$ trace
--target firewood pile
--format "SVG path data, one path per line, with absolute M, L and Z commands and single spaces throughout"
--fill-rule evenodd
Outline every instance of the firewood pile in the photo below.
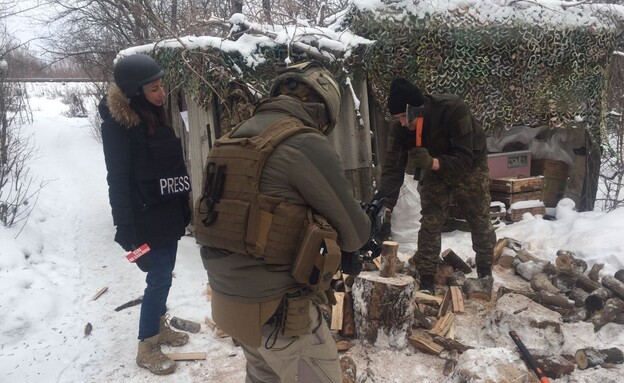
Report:
M 501 268 L 511 270 L 526 282 L 521 282 L 526 288 L 499 286 L 497 291 L 493 293 L 493 277 L 469 278 L 474 266 L 470 260 L 466 262 L 449 248 L 441 253 L 441 266 L 435 278 L 436 286 L 435 295 L 418 291 L 416 281 L 402 273 L 402 262 L 396 263 L 396 243 L 385 243 L 380 262 L 375 263 L 380 271 L 366 271 L 355 278 L 349 277 L 347 285 L 340 287 L 345 293 L 339 308 L 334 307 L 334 314 L 340 310 L 340 324 L 334 320 L 334 328 L 343 352 L 353 346 L 353 338 L 374 346 L 400 349 L 406 346 L 398 340 L 405 335 L 407 344 L 419 351 L 445 359 L 444 376 L 453 374 L 463 354 L 469 350 L 476 352 L 477 344 L 469 345 L 455 339 L 455 334 L 466 330 L 456 328 L 456 317 L 466 314 L 465 300 L 479 300 L 491 309 L 499 299 L 515 294 L 525 302 L 522 308 L 509 313 L 517 317 L 522 310 L 546 312 L 557 322 L 567 323 L 584 321 L 592 323 L 595 333 L 609 323 L 624 324 L 624 269 L 611 276 L 599 276 L 603 264 L 589 265 L 569 251 L 559 250 L 554 264 L 531 254 L 520 241 L 503 237 L 495 245 L 494 264 Z M 619 348 L 598 349 L 587 347 L 578 350 L 575 355 L 553 355 L 543 350 L 533 349 L 534 357 L 550 377 L 557 378 L 569 374 L 576 368 L 583 369 L 624 363 L 624 355 Z M 413 307 L 413 315 L 406 315 L 404 307 Z

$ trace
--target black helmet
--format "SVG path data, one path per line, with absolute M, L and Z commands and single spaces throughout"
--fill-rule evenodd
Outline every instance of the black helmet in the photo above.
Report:
M 118 60 L 114 68 L 114 79 L 116 84 L 127 97 L 131 98 L 139 93 L 143 86 L 164 77 L 165 73 L 156 61 L 148 55 L 140 54 L 129 55 Z
M 274 97 L 280 94 L 280 85 L 284 82 L 290 80 L 294 80 L 303 84 L 310 88 L 321 97 L 325 105 L 329 120 L 329 125 L 323 134 L 327 135 L 332 131 L 338 120 L 340 109 L 341 93 L 338 85 L 331 73 L 324 68 L 319 62 L 303 62 L 285 68 L 279 76 L 275 79 L 270 92 L 270 96 Z

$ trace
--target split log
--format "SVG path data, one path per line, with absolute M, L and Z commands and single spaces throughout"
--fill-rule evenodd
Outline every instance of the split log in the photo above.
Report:
M 595 312 L 600 310 L 604 307 L 605 303 L 608 299 L 612 297 L 612 293 L 607 289 L 602 287 L 595 290 L 587 296 L 584 302 L 584 305 L 589 315 Z
M 521 249 L 516 252 L 516 256 L 522 263 L 530 261 L 537 262 L 546 262 L 543 260 L 538 258 L 531 254 L 526 250 L 525 249 Z
M 472 268 L 450 248 L 443 251 L 441 255 L 445 263 L 453 267 L 454 271 L 461 271 L 467 274 L 472 272 Z
M 575 364 L 562 356 L 548 353 L 542 350 L 537 350 L 531 349 L 530 352 L 536 363 L 547 377 L 558 379 L 573 372 L 575 368 Z
M 612 322 L 616 317 L 624 311 L 624 301 L 617 298 L 612 298 L 607 300 L 601 312 L 593 317 L 592 318 L 592 322 L 594 326 L 594 330 L 595 332 L 599 331 L 602 327 L 608 323 Z
M 621 299 L 624 299 L 624 282 L 622 282 L 618 280 L 614 277 L 608 276 L 604 276 L 602 279 L 602 285 L 614 293 L 614 295 Z
M 486 277 L 477 279 L 473 278 L 468 278 L 463 286 L 463 289 L 468 299 L 480 299 L 490 301 L 493 285 L 493 279 L 490 275 Z
M 380 276 L 390 278 L 395 276 L 396 269 L 398 261 L 398 256 L 397 258 L 399 244 L 398 242 L 390 241 L 383 241 L 381 249 L 381 256 L 382 264 L 380 270 Z
M 421 292 L 416 292 L 414 295 L 415 301 L 416 303 L 429 305 L 434 307 L 439 308 L 443 301 L 442 297 L 429 294 Z
M 451 308 L 452 302 L 452 298 L 450 289 L 451 288 L 447 289 L 444 295 L 443 300 L 441 304 L 438 312 L 438 316 L 439 318 L 444 317 L 447 313 L 450 306 Z
M 582 370 L 593 367 L 600 366 L 607 364 L 619 364 L 624 363 L 624 354 L 620 349 L 613 347 L 614 348 L 604 349 L 585 348 L 576 351 L 575 355 L 575 359 L 580 370 Z
M 580 274 L 584 274 L 588 267 L 587 263 L 583 260 L 575 257 L 572 252 L 563 250 L 557 251 L 556 266 L 563 270 L 572 270 Z
M 344 300 L 345 293 L 336 291 L 333 294 L 335 302 L 331 307 L 331 317 L 330 330 L 341 330 L 343 325 Z
M 616 279 L 621 282 L 624 282 L 624 269 L 620 270 L 618 270 L 614 275 L 615 279 Z
M 345 355 L 340 358 L 340 365 L 342 372 L 342 383 L 356 383 L 357 369 L 355 363 L 351 357 Z
M 498 239 L 494 247 L 493 251 L 493 255 L 492 264 L 498 264 L 499 259 L 502 254 L 504 249 L 508 246 L 509 242 L 509 238 L 501 238 L 499 239 Z
M 176 317 L 172 317 L 170 321 L 170 325 L 175 328 L 181 330 L 192 333 L 198 333 L 201 328 L 201 324 L 190 320 L 183 319 Z
M 452 302 L 453 312 L 458 312 L 463 313 L 465 310 L 462 291 L 459 287 L 455 286 L 450 286 L 451 298 Z
M 515 258 L 515 252 L 512 250 L 508 248 L 504 249 L 502 254 L 498 257 L 496 264 L 497 265 L 502 268 L 507 269 L 511 269 L 512 267 L 513 261 Z
M 377 275 L 373 272 L 363 272 L 356 278 L 352 288 L 354 301 L 354 311 L 355 327 L 358 339 L 362 339 L 374 346 L 379 336 L 384 339 L 384 343 L 394 348 L 402 348 L 406 346 L 408 333 L 414 321 L 413 303 L 415 298 L 415 282 L 413 278 L 405 275 L 392 278 L 384 278 Z
M 446 336 L 446 335 L 452 326 L 455 318 L 454 314 L 451 312 L 443 316 L 444 317 L 439 318 L 435 325 L 428 332 L 433 335 Z
M 530 285 L 535 291 L 540 292 L 545 291 L 553 294 L 557 294 L 561 292 L 561 290 L 555 287 L 550 281 L 548 277 L 545 273 L 539 273 L 534 276 L 530 281 Z
M 355 330 L 355 323 L 353 307 L 353 296 L 351 291 L 345 293 L 344 298 L 343 304 L 342 327 L 339 333 L 341 336 L 349 338 L 354 337 L 356 333 Z
M 444 349 L 444 347 L 434 342 L 431 336 L 427 333 L 420 331 L 414 331 L 408 338 L 409 343 L 418 350 L 427 353 L 435 355 L 439 355 Z
M 593 265 L 588 274 L 588 277 L 592 280 L 597 282 L 599 279 L 599 272 L 603 269 L 604 265 L 604 263 L 597 263 Z
M 417 325 L 426 329 L 430 329 L 434 326 L 435 322 L 435 319 L 434 319 L 430 316 L 425 315 L 425 314 L 418 305 L 415 305 L 414 312 L 414 316 L 415 320 L 414 327 Z M 426 307 L 430 307 L 431 306 L 422 305 Z
M 143 296 L 142 298 L 142 296 L 138 298 L 123 304 L 114 309 L 114 311 L 118 311 L 117 312 L 127 308 L 132 307 L 136 305 L 141 304 Z
M 433 341 L 437 344 L 443 347 L 447 350 L 456 351 L 461 354 L 468 350 L 474 348 L 471 346 L 465 345 L 453 339 L 447 337 L 430 334 Z
M 419 307 L 421 313 L 428 317 L 432 317 L 437 318 L 439 314 L 439 305 L 437 308 L 433 306 L 421 303 L 416 305 Z
M 566 294 L 570 299 L 574 301 L 576 306 L 579 307 L 584 307 L 586 298 L 589 296 L 589 293 L 582 289 L 578 288 L 574 288 Z
M 342 352 L 347 351 L 353 347 L 354 345 L 353 343 L 347 340 L 340 340 L 336 342 L 336 344 L 338 352 Z
M 205 360 L 206 358 L 207 353 L 205 352 L 190 352 L 188 353 L 176 353 L 166 354 L 166 356 L 170 359 L 175 361 L 196 360 Z

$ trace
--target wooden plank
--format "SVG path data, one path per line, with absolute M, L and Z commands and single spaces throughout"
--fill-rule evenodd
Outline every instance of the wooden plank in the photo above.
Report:
M 166 354 L 168 358 L 169 358 L 175 361 L 192 360 L 205 360 L 206 358 L 207 353 L 205 352 L 189 352 L 187 353 L 176 353 Z
M 514 208 L 508 210 L 507 218 L 509 221 L 516 222 L 521 221 L 524 213 L 530 213 L 533 215 L 544 215 L 546 211 L 544 205 L 540 206 L 536 206 L 524 208 L 516 209 L 512 209 Z
M 91 299 L 91 301 L 93 301 L 99 298 L 102 294 L 108 290 L 108 287 L 103 287 L 97 292 L 96 293 Z
M 335 300 L 336 298 L 336 303 L 332 306 L 331 325 L 330 330 L 341 330 L 343 323 L 343 312 L 344 300 L 345 292 L 334 292 Z
M 430 354 L 439 355 L 445 348 L 434 342 L 429 334 L 420 332 L 415 332 L 407 338 L 412 346 L 421 351 Z
M 544 188 L 544 182 L 543 177 L 539 176 L 535 177 L 520 177 L 515 176 L 509 177 L 494 178 L 490 179 L 490 191 L 509 193 L 517 193 L 541 190 Z
M 434 335 L 445 336 L 450 329 L 454 321 L 454 315 L 451 311 L 444 316 L 440 318 L 429 332 Z
M 508 208 L 514 203 L 522 201 L 539 200 L 543 200 L 544 196 L 543 190 L 536 191 L 517 193 L 490 192 L 491 197 L 492 201 L 498 201 L 503 202 L 506 206 Z
M 463 294 L 459 286 L 450 286 L 449 292 L 450 290 L 452 300 L 453 312 L 458 312 L 463 313 L 465 310 L 463 296 Z
M 214 331 L 217 327 L 215 323 L 211 321 L 208 317 L 205 317 L 205 323 L 207 327 Z
M 447 313 L 451 300 L 451 294 L 450 289 L 447 289 L 447 290 L 444 296 L 438 312 L 438 317 L 444 317 Z
M 416 303 L 421 303 L 431 305 L 437 307 L 438 307 L 442 304 L 443 298 L 441 297 L 421 292 L 416 292 L 415 295 L 415 299 Z

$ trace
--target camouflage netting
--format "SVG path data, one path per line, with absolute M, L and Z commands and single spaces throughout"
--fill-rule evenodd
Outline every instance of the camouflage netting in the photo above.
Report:
M 373 94 L 385 111 L 389 83 L 394 77 L 403 76 L 413 81 L 428 93 L 453 93 L 465 99 L 487 131 L 495 135 L 505 128 L 515 125 L 537 125 L 566 126 L 574 122 L 574 116 L 581 117 L 591 131 L 600 125 L 606 68 L 614 45 L 615 31 L 609 29 L 583 28 L 559 28 L 535 25 L 472 25 L 468 22 L 458 23 L 432 19 L 424 20 L 409 16 L 402 20 L 380 18 L 369 12 L 353 11 L 348 23 L 353 33 L 376 41 L 365 53 L 366 69 Z
M 184 91 L 203 108 L 208 109 L 214 94 L 218 96 L 217 100 L 221 106 L 220 111 L 221 130 L 224 134 L 241 118 L 249 117 L 232 110 L 233 104 L 238 108 L 245 109 L 245 105 L 252 105 L 259 99 L 268 96 L 272 82 L 280 68 L 285 67 L 285 61 L 288 56 L 293 63 L 312 59 L 304 52 L 295 52 L 291 51 L 289 56 L 286 45 L 276 45 L 272 47 L 258 46 L 256 54 L 266 59 L 263 64 L 252 67 L 247 66 L 245 59 L 239 52 L 226 52 L 213 48 L 188 50 L 178 49 L 156 48 L 152 55 L 165 69 L 167 73 L 166 80 L 172 88 L 178 87 L 184 87 Z M 345 74 L 342 62 L 335 61 L 332 63 L 324 62 L 325 65 L 344 86 Z M 243 87 L 231 87 L 232 80 L 245 84 L 258 94 L 252 94 Z M 232 97 L 240 98 L 235 103 L 231 102 Z

